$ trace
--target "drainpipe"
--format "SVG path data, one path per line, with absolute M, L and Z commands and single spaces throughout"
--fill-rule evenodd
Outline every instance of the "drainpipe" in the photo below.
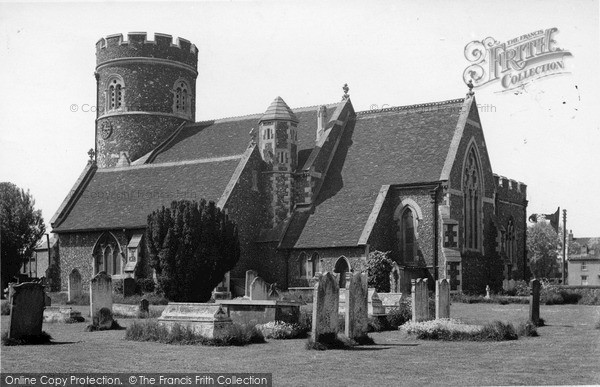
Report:
M 433 265 L 434 267 L 434 271 L 433 275 L 434 281 L 437 281 L 439 277 L 438 268 L 438 259 L 439 237 L 439 227 L 438 198 L 438 193 L 442 185 L 437 185 L 430 193 L 431 197 L 433 201 L 434 223 L 434 245 L 433 243 L 434 251 L 433 257 L 434 259 Z
M 94 154 L 94 162 L 97 162 L 97 153 L 98 153 L 97 149 L 98 123 L 98 119 L 100 115 L 99 112 L 99 91 L 100 93 L 99 84 L 100 86 L 99 81 L 100 77 L 98 72 L 94 72 L 94 76 L 96 80 L 96 112 L 95 129 L 95 133 Z

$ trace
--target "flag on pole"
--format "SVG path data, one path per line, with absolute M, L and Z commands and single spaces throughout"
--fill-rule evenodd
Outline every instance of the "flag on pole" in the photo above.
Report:
M 531 215 L 530 214 L 529 221 L 533 223 L 537 223 L 540 220 L 545 219 L 549 221 L 551 226 L 558 234 L 558 229 L 560 217 L 560 208 L 559 206 L 555 213 L 551 214 L 545 214 L 535 213 Z

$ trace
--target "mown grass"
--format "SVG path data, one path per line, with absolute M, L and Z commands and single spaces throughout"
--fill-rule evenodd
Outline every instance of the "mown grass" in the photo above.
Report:
M 86 333 L 79 324 L 44 324 L 43 329 L 54 338 L 54 345 L 2 347 L 1 372 L 242 372 L 273 372 L 273 385 L 295 386 L 300 385 L 375 385 L 379 386 L 418 385 L 595 385 L 600 383 L 600 367 L 598 367 L 600 330 L 593 327 L 600 321 L 600 307 L 572 305 L 550 306 L 541 305 L 541 315 L 546 321 L 546 326 L 537 329 L 540 335 L 536 338 L 522 337 L 518 340 L 499 342 L 445 341 L 417 340 L 399 330 L 369 334 L 377 344 L 338 351 L 305 351 L 306 339 L 271 340 L 261 345 L 219 347 L 198 345 L 167 345 L 156 342 L 143 342 L 123 340 L 125 331 L 109 331 Z M 512 323 L 515 327 L 528 316 L 528 305 L 468 304 L 455 303 L 451 308 L 451 316 L 468 324 L 481 325 L 488 321 L 499 320 Z M 141 320 L 125 319 L 119 322 L 127 326 Z M 5 329 L 9 316 L 1 316 L 2 328 Z

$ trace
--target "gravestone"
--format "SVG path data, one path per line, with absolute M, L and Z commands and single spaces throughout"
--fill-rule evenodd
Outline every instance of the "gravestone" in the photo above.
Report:
M 515 289 L 516 285 L 516 281 L 513 279 L 512 279 L 508 281 L 508 290 L 511 290 Z
M 136 287 L 134 278 L 129 277 L 123 279 L 123 296 L 125 297 L 129 297 L 134 295 L 135 293 L 135 287 Z
M 142 314 L 149 314 L 149 301 L 145 298 L 143 298 L 140 300 L 139 311 Z
M 313 302 L 313 311 L 311 335 L 311 339 L 315 342 L 334 338 L 337 336 L 338 328 L 339 288 L 336 277 L 329 272 L 327 272 L 318 278 L 319 280 L 314 289 Z
M 398 265 L 395 261 L 392 268 L 392 269 L 390 273 L 390 293 L 401 293 L 401 288 L 400 277 L 401 273 Z
M 385 308 L 378 294 L 374 288 L 368 288 L 368 316 L 382 316 L 386 314 Z
M 529 320 L 533 322 L 535 325 L 539 325 L 540 315 L 540 281 L 536 279 L 530 280 L 530 290 L 531 288 L 529 307 L 530 305 L 529 312 Z
M 72 302 L 79 297 L 81 297 L 83 292 L 82 285 L 82 278 L 80 272 L 75 267 L 70 273 L 68 279 L 68 301 Z
M 509 281 L 505 279 L 504 278 L 502 285 L 503 290 L 505 291 L 509 291 Z
M 490 299 L 490 289 L 489 285 L 486 285 L 486 296 L 483 298 L 487 299 Z
M 250 287 L 255 278 L 258 277 L 258 273 L 254 270 L 248 270 L 247 272 L 246 270 L 245 289 L 245 297 L 250 297 Z
M 29 336 L 40 336 L 42 332 L 43 314 L 45 306 L 45 295 L 44 288 L 40 283 L 27 282 L 20 284 L 9 284 L 9 292 L 10 316 L 8 330 L 8 338 L 17 340 Z
M 445 319 L 450 318 L 450 285 L 448 279 L 444 279 L 436 281 L 436 319 L 446 318 Z
M 347 283 L 345 319 L 345 335 L 351 339 L 355 339 L 363 337 L 367 335 L 368 327 L 368 293 L 367 274 L 358 272 L 352 275 Z
M 411 280 L 412 290 L 412 322 L 418 322 L 425 321 L 429 320 L 429 313 L 427 279 L 422 279 L 420 278 L 415 280 Z
M 112 279 L 106 272 L 102 271 L 92 278 L 90 285 L 90 316 L 93 322 L 100 309 L 105 308 L 112 310 Z
M 256 277 L 252 282 L 249 289 L 249 298 L 252 300 L 269 300 L 269 288 L 270 288 L 269 284 L 264 281 L 261 277 Z

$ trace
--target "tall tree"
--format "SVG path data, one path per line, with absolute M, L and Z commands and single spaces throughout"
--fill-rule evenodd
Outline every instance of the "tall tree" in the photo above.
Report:
M 0 187 L 0 242 L 1 274 L 2 290 L 6 287 L 12 278 L 17 275 L 24 262 L 31 257 L 37 242 L 45 234 L 45 227 L 41 211 L 34 209 L 35 202 L 30 193 L 9 182 L 1 182 Z
M 527 243 L 529 262 L 532 273 L 536 278 L 551 278 L 556 276 L 559 271 L 558 251 L 562 245 L 561 240 L 559 236 L 548 222 L 538 222 L 528 227 L 527 234 Z
M 222 280 L 226 272 L 232 269 L 239 260 L 240 251 L 237 228 L 219 208 L 212 201 L 208 203 L 204 200 L 199 203 L 185 200 L 172 203 L 170 208 L 163 208 L 154 212 L 148 216 L 148 226 L 146 230 L 146 237 L 151 267 L 155 269 L 159 288 L 169 300 L 183 302 L 204 302 L 210 299 L 212 291 Z

